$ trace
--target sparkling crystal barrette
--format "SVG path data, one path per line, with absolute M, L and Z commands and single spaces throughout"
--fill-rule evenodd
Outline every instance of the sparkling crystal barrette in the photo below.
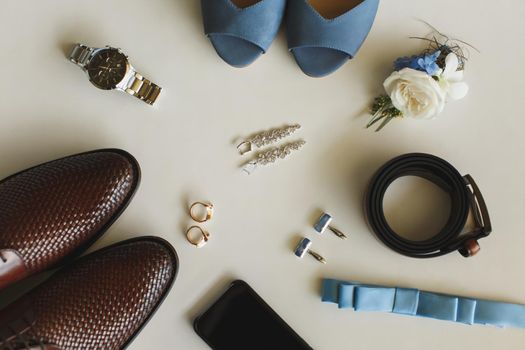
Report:
M 307 143 L 303 140 L 293 142 L 289 143 L 263 151 L 257 154 L 253 160 L 245 164 L 243 168 L 243 171 L 250 175 L 260 165 L 264 166 L 275 162 L 279 159 L 283 159 L 290 155 L 293 151 L 297 151 Z
M 296 131 L 302 127 L 298 124 L 292 124 L 294 125 L 289 125 L 279 128 L 274 128 L 269 130 L 263 131 L 252 136 L 248 139 L 239 144 L 237 148 L 242 156 L 245 154 L 252 151 L 254 147 L 259 148 L 269 145 L 278 141 L 292 134 Z

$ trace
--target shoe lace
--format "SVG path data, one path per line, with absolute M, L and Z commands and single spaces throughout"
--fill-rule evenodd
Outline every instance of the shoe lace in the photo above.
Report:
M 46 349 L 46 345 L 43 340 L 36 335 L 33 330 L 32 325 L 25 317 L 21 317 L 21 321 L 28 325 L 29 327 L 26 331 L 20 332 L 16 329 L 10 325 L 7 326 L 8 334 L 7 339 L 0 335 L 0 348 L 8 350 L 21 350 L 25 349 L 30 350 L 35 350 L 39 349 L 44 350 Z

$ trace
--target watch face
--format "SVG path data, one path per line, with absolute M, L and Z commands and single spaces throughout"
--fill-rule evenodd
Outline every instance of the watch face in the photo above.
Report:
M 116 49 L 110 48 L 99 51 L 91 60 L 87 68 L 90 80 L 93 84 L 99 88 L 107 90 L 114 89 L 119 82 L 123 79 L 127 71 L 128 63 L 126 56 Z

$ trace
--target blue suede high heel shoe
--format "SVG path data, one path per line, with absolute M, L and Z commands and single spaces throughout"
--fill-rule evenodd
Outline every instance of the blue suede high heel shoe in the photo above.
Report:
M 219 55 L 225 62 L 235 67 L 244 67 L 255 61 L 259 56 L 267 51 L 277 34 L 283 18 L 286 7 L 286 0 L 201 0 L 205 32 Z
M 370 0 L 354 1 L 354 6 L 345 12 L 344 5 L 348 6 L 348 0 L 346 3 L 342 0 L 337 3 L 332 0 L 288 0 L 287 19 L 287 34 L 289 48 L 303 72 L 311 77 L 322 77 L 334 72 L 350 59 L 355 56 L 365 40 L 373 24 L 378 8 L 379 0 Z M 331 4 L 337 11 L 343 9 L 342 13 L 336 13 L 334 18 L 330 17 L 329 11 L 323 15 L 311 4 L 313 2 L 325 7 Z M 336 5 L 342 5 L 338 9 Z

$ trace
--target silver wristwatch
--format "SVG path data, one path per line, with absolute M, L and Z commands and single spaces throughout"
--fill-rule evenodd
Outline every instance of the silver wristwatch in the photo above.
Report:
M 91 82 L 98 88 L 106 90 L 117 90 L 126 92 L 151 105 L 155 103 L 162 89 L 136 72 L 129 62 L 128 57 L 120 49 L 107 46 L 103 48 L 92 48 L 78 43 L 73 49 L 69 57 L 70 60 L 84 70 L 88 75 Z

